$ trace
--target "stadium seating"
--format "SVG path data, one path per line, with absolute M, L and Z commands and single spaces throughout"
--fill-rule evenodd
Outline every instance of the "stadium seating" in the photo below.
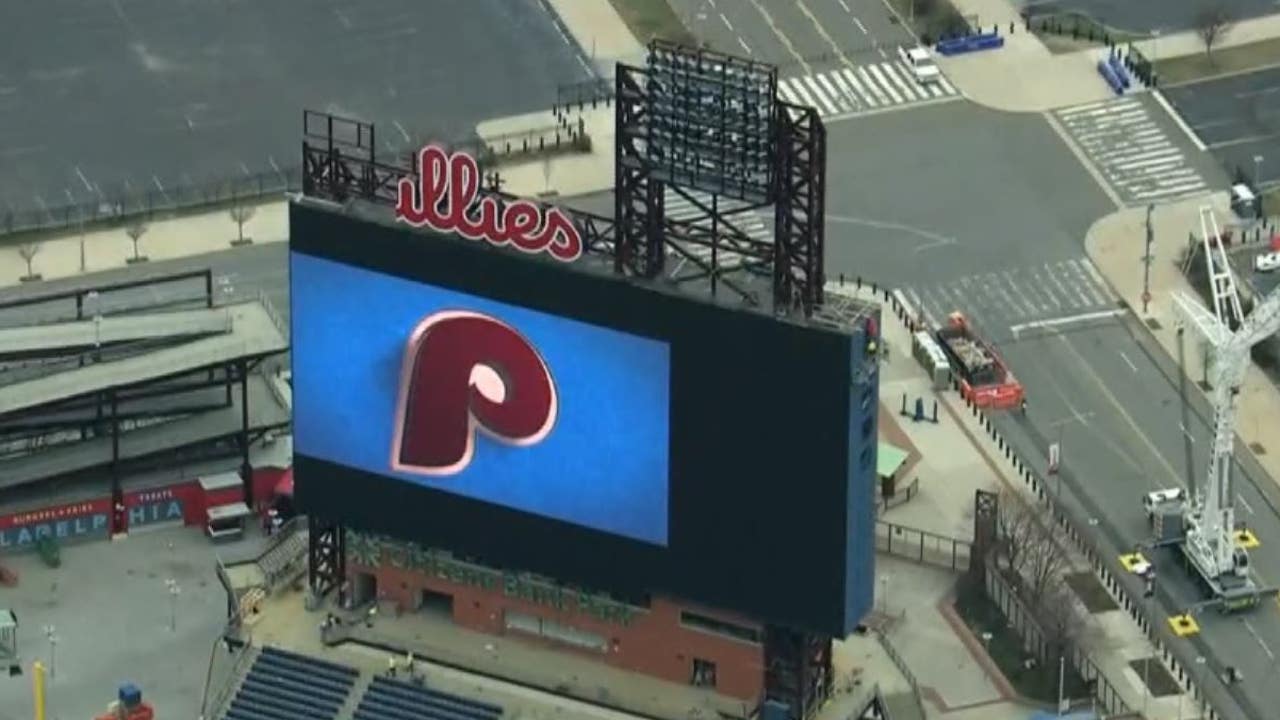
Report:
M 264 647 L 244 678 L 224 716 L 224 720 L 334 720 L 349 695 L 358 675 L 355 669 L 318 659 L 287 652 L 273 647 Z
M 446 693 L 378 675 L 361 698 L 354 714 L 354 720 L 497 720 L 503 713 L 503 709 L 499 706 Z

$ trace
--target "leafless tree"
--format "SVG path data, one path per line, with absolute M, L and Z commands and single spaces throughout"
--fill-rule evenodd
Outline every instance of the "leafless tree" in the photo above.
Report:
M 255 206 L 238 203 L 230 209 L 230 218 L 237 224 L 238 230 L 238 236 L 236 240 L 232 242 L 232 246 L 237 246 L 249 244 L 253 241 L 245 238 L 243 229 L 245 224 L 255 215 L 256 210 Z
M 145 262 L 147 257 L 140 255 L 139 246 L 140 239 L 148 231 L 148 226 L 141 222 L 136 222 L 126 227 L 126 233 L 133 245 L 133 257 L 128 259 L 127 262 L 132 263 Z
M 1229 10 L 1223 2 L 1214 2 L 1201 8 L 1197 13 L 1194 20 L 1194 27 L 1204 46 L 1207 57 L 1211 57 L 1212 51 L 1216 44 L 1233 28 L 1234 22 Z
M 36 274 L 33 269 L 33 260 L 40 251 L 42 247 L 41 243 L 32 242 L 23 244 L 18 247 L 17 251 L 22 260 L 26 263 L 27 271 L 26 275 L 20 279 L 24 281 L 31 281 L 40 279 L 40 275 Z
M 1085 617 L 1073 591 L 1069 588 L 1059 574 L 1046 590 L 1040 601 L 1032 607 L 1036 622 L 1043 634 L 1043 639 L 1049 650 L 1050 657 L 1059 654 L 1079 641 L 1087 624 Z
M 1068 565 L 1060 530 L 1048 506 L 1027 500 L 1009 489 L 1000 495 L 997 522 L 997 538 L 994 561 L 998 570 L 1018 591 L 1024 601 L 1034 608 L 1046 599 Z

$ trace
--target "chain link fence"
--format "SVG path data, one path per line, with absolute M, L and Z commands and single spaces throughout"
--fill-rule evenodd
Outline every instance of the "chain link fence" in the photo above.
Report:
M 299 166 L 240 176 L 137 191 L 100 192 L 98 197 L 89 201 L 21 210 L 8 209 L 0 213 L 0 237 L 21 234 L 76 229 L 105 224 L 123 224 L 138 220 L 150 221 L 154 218 L 222 204 L 253 203 L 301 190 L 303 169 Z

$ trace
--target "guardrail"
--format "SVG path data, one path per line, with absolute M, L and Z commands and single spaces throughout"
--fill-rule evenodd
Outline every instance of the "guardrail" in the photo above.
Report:
M 885 634 L 878 631 L 873 631 L 877 640 L 891 661 L 898 669 L 907 681 L 911 689 L 916 704 L 919 709 L 921 718 L 927 717 L 920 688 L 917 678 Z
M 928 564 L 959 572 L 969 569 L 973 543 L 963 540 L 877 519 L 876 540 L 876 550 L 924 564 Z
M 24 211 L 10 210 L 0 214 L 0 237 L 22 233 L 85 228 L 110 223 L 122 224 L 137 219 L 147 219 L 208 206 L 237 202 L 251 203 L 301 190 L 303 168 L 299 165 L 285 169 L 197 183 L 150 189 L 136 192 L 125 191 L 101 193 L 93 200 Z

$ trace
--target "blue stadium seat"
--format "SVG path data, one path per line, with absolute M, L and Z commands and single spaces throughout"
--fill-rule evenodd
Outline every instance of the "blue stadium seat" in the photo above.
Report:
M 327 685 L 318 683 L 297 675 L 281 672 L 276 668 L 255 668 L 250 677 L 272 686 L 316 696 L 325 700 L 340 703 L 345 699 L 347 693 L 345 689 L 340 689 Z
M 231 706 L 232 710 L 240 709 L 247 713 L 255 716 L 272 720 L 293 720 L 289 713 L 271 708 L 259 706 L 258 704 L 237 696 L 232 702 Z
M 395 691 L 384 686 L 380 687 L 376 685 L 371 687 L 365 696 L 370 702 L 411 711 L 414 717 L 438 720 L 476 720 L 466 710 L 453 705 L 443 703 L 437 699 L 424 695 L 411 696 L 410 694 Z
M 375 697 L 366 697 L 367 702 L 362 702 L 361 707 L 365 707 L 379 715 L 400 720 L 467 720 L 467 717 L 456 712 L 389 696 L 384 695 Z
M 268 717 L 240 707 L 232 706 L 228 710 L 224 715 L 224 720 L 274 720 L 274 718 Z
M 256 664 L 250 674 L 256 674 L 263 677 L 270 677 L 285 684 L 292 684 L 305 688 L 307 692 L 312 692 L 335 698 L 345 698 L 350 689 L 350 684 L 344 684 L 325 678 L 320 678 L 307 675 L 304 671 L 267 664 Z
M 311 657 L 285 651 L 272 646 L 262 647 L 262 655 L 281 658 L 312 666 L 317 669 L 349 678 L 354 681 L 359 672 L 354 668 L 319 658 Z
M 274 684 L 260 677 L 251 675 L 244 678 L 241 685 L 241 691 L 265 692 L 305 706 L 336 712 L 341 704 L 340 700 L 309 693 L 297 688 L 285 687 L 278 684 Z
M 374 681 L 371 687 L 399 694 L 409 699 L 424 702 L 442 703 L 446 706 L 460 710 L 476 720 L 488 720 L 502 716 L 503 709 L 498 705 L 459 696 L 379 676 Z
M 270 666 L 286 668 L 304 673 L 311 677 L 328 681 L 339 685 L 348 686 L 354 682 L 355 673 L 350 674 L 339 671 L 326 666 L 318 665 L 291 657 L 275 654 L 260 654 L 258 661 Z
M 250 688 L 242 688 L 237 697 L 261 707 L 268 707 L 302 717 L 310 717 L 315 720 L 328 720 L 338 711 L 338 707 L 318 707 L 309 702 L 267 688 L 254 687 Z

